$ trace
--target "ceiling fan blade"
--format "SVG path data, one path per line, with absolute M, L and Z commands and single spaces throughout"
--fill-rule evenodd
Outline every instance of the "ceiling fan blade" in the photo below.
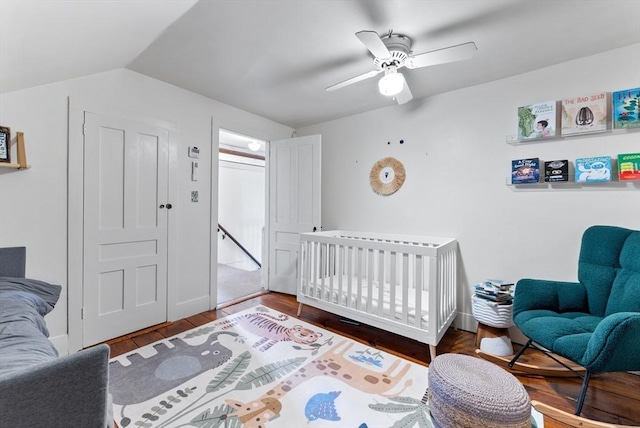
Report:
M 413 98 L 413 96 L 406 80 L 403 75 L 404 83 L 403 88 L 401 92 L 395 95 L 395 98 L 398 104 L 403 104 L 409 101 Z
M 333 91 L 341 88 L 367 79 L 373 77 L 382 72 L 382 70 L 373 70 L 363 74 L 346 80 L 328 87 L 324 90 L 328 91 Z
M 474 42 L 468 42 L 466 43 L 424 53 L 413 56 L 409 56 L 405 62 L 405 66 L 410 69 L 418 68 L 469 59 L 474 55 L 477 50 L 477 48 Z
M 376 58 L 381 58 L 383 59 L 391 57 L 391 55 L 388 49 L 380 37 L 375 31 L 363 30 L 364 31 L 357 32 L 356 35 L 365 46 Z

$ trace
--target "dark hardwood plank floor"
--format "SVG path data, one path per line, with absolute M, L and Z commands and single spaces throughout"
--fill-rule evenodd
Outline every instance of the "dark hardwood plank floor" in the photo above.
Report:
M 628 373 L 597 374 L 592 377 L 583 410 L 582 416 L 598 421 L 623 425 L 640 426 L 640 376 Z M 261 304 L 289 315 L 295 317 L 298 305 L 294 296 L 277 293 L 268 293 L 171 323 L 167 323 L 106 342 L 111 348 L 111 356 L 114 357 L 146 345 L 254 306 Z M 340 317 L 305 305 L 300 318 L 303 320 L 393 354 L 398 355 L 420 364 L 428 365 L 430 361 L 428 345 L 365 325 L 354 325 L 342 322 Z M 523 383 L 531 398 L 565 411 L 573 413 L 575 402 L 581 387 L 581 378 L 555 378 L 513 373 Z M 475 334 L 450 328 L 437 347 L 437 354 L 457 353 L 475 356 Z M 532 364 L 548 365 L 553 362 L 543 355 L 528 351 L 522 356 L 522 361 Z M 545 428 L 561 428 L 571 426 L 545 417 Z

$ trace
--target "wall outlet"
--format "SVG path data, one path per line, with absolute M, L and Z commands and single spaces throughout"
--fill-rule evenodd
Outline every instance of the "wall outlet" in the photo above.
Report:
M 191 202 L 198 202 L 198 199 L 199 195 L 197 190 L 195 191 L 191 191 Z

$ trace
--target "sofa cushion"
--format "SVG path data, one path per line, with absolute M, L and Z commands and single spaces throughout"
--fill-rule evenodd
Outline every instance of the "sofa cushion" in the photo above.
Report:
M 33 300 L 37 307 L 38 312 L 43 316 L 52 311 L 59 298 L 62 289 L 61 285 L 51 284 L 43 281 L 25 278 L 9 277 L 0 277 L 0 294 L 8 292 L 20 293 Z
M 48 339 L 49 332 L 44 319 L 44 315 L 52 310 L 59 297 L 61 287 L 39 281 L 14 278 L 0 278 L 0 375 L 14 372 L 55 359 L 58 355 L 57 350 Z

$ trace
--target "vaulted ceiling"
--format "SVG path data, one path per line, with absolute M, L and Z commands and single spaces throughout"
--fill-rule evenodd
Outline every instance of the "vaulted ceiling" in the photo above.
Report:
M 409 36 L 414 54 L 472 41 L 477 45 L 478 52 L 469 60 L 410 70 L 402 69 L 415 100 L 395 108 L 411 109 L 429 96 L 494 80 L 640 42 L 640 0 L 261 0 L 0 0 L 0 92 L 4 93 L 29 87 L 119 68 L 127 68 L 295 128 L 395 104 L 394 100 L 378 93 L 377 76 L 332 92 L 325 92 L 326 87 L 373 69 L 373 57 L 354 34 L 361 30 L 371 30 L 383 35 L 391 31 Z

